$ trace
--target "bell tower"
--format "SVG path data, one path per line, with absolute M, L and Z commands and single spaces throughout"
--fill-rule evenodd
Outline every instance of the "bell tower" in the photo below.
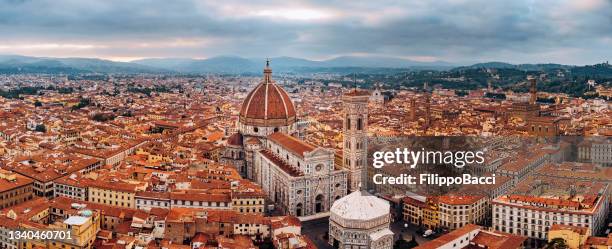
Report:
M 534 105 L 536 104 L 537 98 L 537 87 L 536 78 L 530 75 L 527 78 L 530 84 L 529 93 L 530 91 L 530 97 L 529 104 Z
M 349 170 L 347 191 L 352 192 L 362 189 L 367 189 L 366 183 L 367 167 L 367 157 L 368 139 L 367 135 L 368 127 L 368 102 L 370 95 L 367 91 L 363 90 L 354 89 L 342 96 L 345 112 L 343 124 L 343 165 L 345 169 Z

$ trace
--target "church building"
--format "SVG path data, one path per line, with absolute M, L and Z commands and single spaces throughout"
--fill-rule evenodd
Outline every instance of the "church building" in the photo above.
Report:
M 243 176 L 261 185 L 270 201 L 287 214 L 302 217 L 327 213 L 335 201 L 346 195 L 349 190 L 355 190 L 360 183 L 367 150 L 366 134 L 367 128 L 367 95 L 360 92 L 350 94 L 344 97 L 345 107 L 356 108 L 347 112 L 345 122 L 345 133 L 349 130 L 348 138 L 349 150 L 345 150 L 344 161 L 348 165 L 342 165 L 334 160 L 335 154 L 333 149 L 315 146 L 298 138 L 297 120 L 295 107 L 287 92 L 272 79 L 272 69 L 267 61 L 262 81 L 244 98 L 237 123 L 237 132 L 228 139 L 226 148 L 220 162 L 234 165 Z M 352 124 L 347 120 L 354 120 Z

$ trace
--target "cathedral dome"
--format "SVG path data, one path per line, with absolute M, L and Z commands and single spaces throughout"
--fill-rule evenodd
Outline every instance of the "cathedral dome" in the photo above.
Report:
M 245 125 L 264 127 L 269 127 L 288 126 L 292 124 L 296 121 L 296 112 L 293 104 L 290 98 L 284 89 L 277 85 L 271 78 L 272 71 L 268 62 L 264 71 L 264 80 L 254 88 L 247 96 L 243 102 L 240 112 L 240 122 Z

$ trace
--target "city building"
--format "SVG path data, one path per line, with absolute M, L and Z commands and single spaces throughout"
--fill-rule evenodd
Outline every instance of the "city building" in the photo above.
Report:
M 30 240 L 26 240 L 24 248 L 30 249 L 42 247 L 42 248 L 57 249 L 73 248 L 76 249 L 88 249 L 93 248 L 93 243 L 100 228 L 100 217 L 99 213 L 89 210 L 83 210 L 82 214 L 78 216 L 71 216 L 63 221 L 61 225 L 57 227 L 51 225 L 50 228 L 62 229 L 70 231 L 70 235 L 71 239 Z M 26 224 L 25 228 L 27 228 Z M 36 227 L 32 227 L 31 229 Z
M 105 180 L 92 181 L 88 189 L 88 201 L 95 203 L 104 204 L 120 207 L 132 208 L 136 208 L 136 194 L 137 190 L 143 190 L 146 186 L 138 184 L 133 184 L 120 181 L 116 179 L 111 179 Z
M 527 124 L 528 134 L 534 136 L 539 136 L 552 137 L 560 135 L 560 127 L 559 129 L 560 118 L 556 117 L 548 116 L 540 116 L 538 117 L 526 117 Z
M 240 111 L 239 119 L 236 125 L 238 133 L 234 135 L 229 143 L 231 146 L 223 152 L 222 160 L 234 163 L 237 168 L 242 169 L 241 174 L 249 179 L 257 179 L 256 172 L 254 172 L 254 155 L 268 135 L 277 132 L 293 135 L 297 133 L 296 115 L 295 108 L 291 99 L 284 89 L 276 84 L 272 77 L 272 70 L 269 65 L 269 60 L 264 70 L 264 76 L 261 82 L 247 95 L 242 104 Z
M 390 206 L 388 202 L 370 194 L 366 191 L 356 191 L 340 199 L 333 204 L 329 221 L 329 244 L 336 248 L 358 248 L 381 249 L 388 249 L 393 248 L 394 234 L 389 228 L 391 219 L 390 210 Z
M 370 95 L 369 100 L 371 102 L 374 104 L 379 105 L 383 105 L 385 102 L 385 96 L 378 85 L 377 85 L 376 89 L 373 90 Z
M 428 197 L 412 194 L 408 196 L 403 198 L 403 220 L 408 223 L 414 225 L 421 226 L 428 229 L 435 229 L 440 227 L 440 223 L 439 208 L 437 199 L 433 196 L 428 198 Z
M 268 62 L 264 70 L 264 76 L 262 80 L 247 96 L 242 105 L 237 126 L 238 133 L 233 135 L 228 143 L 228 147 L 224 152 L 222 158 L 226 162 L 233 164 L 237 169 L 241 170 L 241 174 L 261 185 L 264 191 L 277 208 L 288 214 L 299 216 L 308 216 L 327 212 L 334 201 L 347 194 L 347 171 L 336 165 L 334 159 L 334 150 L 315 146 L 295 137 L 297 129 L 295 108 L 291 99 L 282 87 L 278 86 L 272 78 L 272 71 Z
M 529 245 L 533 247 L 541 246 L 548 237 L 548 233 L 555 224 L 583 227 L 590 229 L 593 234 L 598 234 L 603 228 L 608 214 L 609 204 L 608 184 L 551 177 L 540 176 L 536 177 L 530 177 L 517 185 L 511 194 L 501 196 L 493 200 L 493 229 L 504 232 L 529 237 Z
M 482 224 L 486 217 L 489 203 L 487 198 L 482 195 L 443 195 L 438 198 L 440 225 L 451 230 L 459 228 L 471 223 L 472 224 Z
M 263 213 L 265 210 L 265 200 L 266 194 L 260 188 L 258 189 L 254 188 L 250 188 L 245 191 L 233 191 L 231 196 L 232 200 L 232 206 L 234 210 L 243 213 Z
M 64 196 L 70 198 L 84 201 L 88 201 L 88 189 L 91 179 L 84 177 L 81 175 L 72 173 L 73 174 L 66 176 L 60 178 L 54 181 L 54 197 Z
M 489 202 L 487 197 L 483 195 L 466 195 L 448 194 L 437 196 L 431 196 L 427 197 L 415 194 L 411 194 L 403 199 L 404 204 L 403 217 L 406 222 L 429 229 L 445 228 L 451 230 L 457 229 L 467 224 L 482 224 L 487 216 L 488 206 Z
M 602 165 L 608 167 L 612 166 L 612 138 L 608 137 L 588 137 L 582 142 L 578 145 L 578 160 L 582 162 L 588 162 Z
M 585 244 L 587 240 L 590 235 L 590 228 L 587 227 L 555 224 L 551 226 L 551 227 L 548 233 L 548 243 L 555 239 L 563 239 L 568 247 L 572 249 L 577 249 L 581 248 L 581 246 Z
M 76 173 L 87 173 L 99 169 L 101 165 L 99 160 L 91 158 L 86 158 L 72 154 L 58 153 L 46 154 L 16 158 L 17 159 L 7 164 L 6 168 L 34 180 L 33 189 L 35 195 L 50 198 L 54 197 L 54 181 L 64 176 Z
M 536 78 L 532 76 L 528 76 L 527 79 L 530 85 L 529 92 L 529 97 L 528 101 L 513 102 L 510 111 L 511 116 L 517 117 L 526 120 L 529 118 L 536 117 L 540 116 L 540 107 L 537 101 L 537 91 Z
M 414 249 L 474 249 L 478 248 L 501 249 L 524 249 L 523 244 L 526 239 L 525 237 L 502 233 L 495 231 L 489 231 L 482 227 L 472 224 L 468 224 L 464 226 L 418 246 Z
M 284 133 L 274 133 L 267 137 L 265 149 L 256 152 L 255 163 L 258 177 L 257 182 L 261 184 L 264 191 L 272 202 L 287 213 L 298 217 L 318 214 L 328 211 L 332 203 L 346 194 L 346 171 L 336 167 L 334 160 L 334 152 L 329 149 L 314 146 Z
M 158 208 L 169 209 L 171 206 L 170 192 L 164 192 L 142 191 L 138 191 L 135 195 L 135 208 L 143 210 L 149 210 L 153 208 Z
M 0 169 L 0 209 L 2 209 L 25 202 L 32 199 L 33 195 L 33 180 L 28 178 L 9 171 Z
M 612 247 L 612 234 L 610 234 L 606 237 L 598 237 L 592 236 L 588 237 L 586 243 L 580 248 L 585 249 L 608 249 Z

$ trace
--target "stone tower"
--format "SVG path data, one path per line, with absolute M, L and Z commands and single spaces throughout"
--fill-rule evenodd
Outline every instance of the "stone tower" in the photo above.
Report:
M 431 124 L 431 93 L 427 92 L 425 92 L 426 102 L 425 124 L 426 127 L 429 128 Z
M 349 192 L 357 191 L 361 189 L 367 189 L 365 177 L 367 174 L 367 157 L 368 139 L 367 135 L 368 125 L 368 108 L 369 92 L 362 90 L 355 89 L 343 95 L 342 99 L 344 104 L 344 109 L 345 113 L 343 125 L 343 164 L 345 169 L 349 170 L 348 180 L 348 184 L 347 188 Z
M 410 119 L 411 121 L 415 121 L 416 119 L 416 97 L 414 97 L 410 99 L 410 106 L 411 110 L 410 115 Z
M 530 99 L 529 104 L 534 105 L 536 104 L 537 98 L 537 91 L 536 78 L 532 76 L 528 76 L 527 79 L 529 81 L 530 85 L 530 91 L 529 89 L 530 95 Z

